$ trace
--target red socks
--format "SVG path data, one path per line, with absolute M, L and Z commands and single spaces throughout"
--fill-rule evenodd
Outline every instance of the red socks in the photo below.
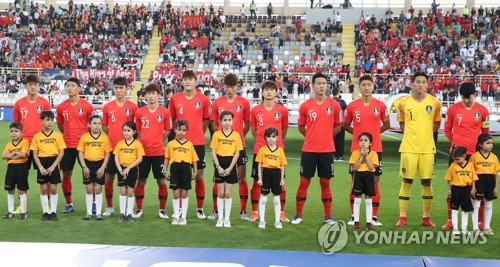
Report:
M 198 209 L 202 209 L 204 205 L 205 191 L 205 184 L 203 179 L 199 179 L 201 180 L 196 180 L 195 186 L 195 190 L 197 201 L 197 207 Z
M 136 184 L 135 190 L 134 190 L 136 202 L 137 208 L 138 210 L 142 210 L 143 208 L 143 201 L 145 192 L 144 185 Z
M 303 177 L 301 177 L 299 187 L 297 191 L 296 202 L 296 213 L 297 215 L 302 217 L 303 213 L 303 207 L 305 203 L 307 196 L 307 190 L 310 184 L 310 179 Z
M 218 190 L 217 183 L 214 182 L 213 188 L 212 193 L 213 191 L 213 203 L 214 209 L 212 210 L 217 211 L 218 211 L 217 201 L 218 195 Z
M 240 205 L 240 212 L 246 212 L 246 208 L 248 200 L 248 184 L 246 180 L 244 182 L 240 183 L 239 184 Z M 215 200 L 214 202 L 216 202 Z
M 106 202 L 108 207 L 113 207 L 113 194 L 114 190 L 113 186 L 113 182 L 109 182 L 107 180 L 105 183 L 105 192 Z
M 324 218 L 329 218 L 331 217 L 332 203 L 332 192 L 330 186 L 330 179 L 326 178 L 320 178 L 321 194 L 322 201 L 324 208 Z
M 65 198 L 67 204 L 71 204 L 72 202 L 72 184 L 71 177 L 67 178 L 63 178 L 62 181 L 62 188 Z
M 286 191 L 284 186 L 282 186 L 282 194 L 280 196 L 281 208 L 281 212 L 284 212 L 285 208 L 286 200 Z
M 483 223 L 484 221 L 484 200 L 485 199 L 481 200 L 481 202 L 478 215 L 478 222 L 479 222 Z
M 375 217 L 377 216 L 379 208 L 380 202 L 380 198 L 381 198 L 379 189 L 379 185 L 378 183 L 374 185 L 375 189 L 375 196 L 372 197 L 372 216 Z
M 168 196 L 168 190 L 166 184 L 162 184 L 164 185 L 160 185 L 158 189 L 158 197 L 160 205 L 160 210 L 165 210 L 167 200 Z
M 256 182 L 259 180 L 255 179 L 254 178 L 253 186 L 251 190 L 251 197 L 252 211 L 254 212 L 258 212 L 258 207 L 260 198 L 261 190 L 261 186 Z

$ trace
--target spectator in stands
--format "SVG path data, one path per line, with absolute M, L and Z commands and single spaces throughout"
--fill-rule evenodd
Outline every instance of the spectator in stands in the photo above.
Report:
M 252 17 L 257 18 L 256 11 L 257 7 L 253 0 L 252 1 L 250 5 L 250 9 L 251 17 L 254 16 Z
M 268 18 L 271 18 L 273 11 L 273 7 L 271 2 L 270 2 L 267 7 L 267 10 Z

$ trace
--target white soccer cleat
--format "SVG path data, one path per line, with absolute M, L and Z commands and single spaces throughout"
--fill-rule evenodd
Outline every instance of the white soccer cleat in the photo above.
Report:
M 141 218 L 143 215 L 143 210 L 137 210 L 135 214 L 132 214 L 132 218 Z
M 372 217 L 372 226 L 382 226 L 383 224 L 379 221 L 377 217 Z
M 216 225 L 215 226 L 219 228 L 224 226 L 224 222 L 223 219 L 218 219 Z
M 303 220 L 301 216 L 296 215 L 292 221 L 291 223 L 294 224 L 298 224 L 302 223 Z
M 203 211 L 203 209 L 197 209 L 196 214 L 197 214 L 197 218 L 200 219 L 205 219 L 206 217 Z
M 228 220 L 224 219 L 224 225 L 222 225 L 226 228 L 230 228 L 231 226 L 230 220 Z
M 107 208 L 106 208 L 103 214 L 103 216 L 109 216 L 113 215 L 115 211 L 114 212 L 114 207 L 109 207 Z
M 179 221 L 178 225 L 186 225 L 187 224 L 187 220 L 183 218 L 180 218 Z
M 282 229 L 283 227 L 281 222 L 280 221 L 276 221 L 274 225 L 276 229 Z
M 258 227 L 261 229 L 265 229 L 266 225 L 266 222 L 264 221 L 260 221 Z

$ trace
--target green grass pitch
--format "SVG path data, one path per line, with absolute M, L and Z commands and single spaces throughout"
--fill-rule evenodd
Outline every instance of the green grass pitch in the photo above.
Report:
M 65 203 L 61 187 L 59 187 L 59 222 L 42 222 L 39 189 L 34 170 L 30 172 L 30 189 L 28 193 L 28 220 L 23 221 L 16 219 L 0 221 L 0 227 L 3 233 L 0 237 L 0 241 L 41 242 L 57 242 L 126 245 L 153 246 L 271 249 L 309 251 L 321 251 L 317 238 L 318 229 L 322 226 L 323 214 L 318 179 L 314 178 L 309 189 L 307 201 L 304 208 L 304 222 L 299 225 L 284 224 L 284 230 L 275 230 L 270 223 L 265 230 L 258 229 L 257 223 L 240 221 L 238 216 L 239 206 L 238 191 L 236 185 L 233 191 L 232 228 L 215 228 L 215 221 L 196 219 L 194 190 L 190 193 L 190 203 L 187 226 L 170 226 L 170 220 L 163 220 L 158 217 L 157 185 L 151 176 L 147 184 L 144 204 L 145 216 L 132 223 L 118 223 L 116 214 L 101 221 L 82 221 L 85 214 L 85 191 L 80 168 L 76 167 L 73 179 L 73 201 L 77 212 L 67 215 L 61 214 Z M 384 154 L 384 172 L 380 180 L 382 198 L 378 217 L 384 225 L 375 230 L 423 231 L 430 230 L 419 225 L 422 212 L 421 191 L 418 181 L 412 188 L 407 227 L 398 230 L 395 226 L 399 216 L 398 203 L 398 196 L 401 180 L 398 176 L 399 158 L 398 149 L 401 135 L 391 133 L 383 138 Z M 356 244 L 350 229 L 348 245 L 340 252 L 348 253 L 464 257 L 473 258 L 500 258 L 499 254 L 489 253 L 500 246 L 500 214 L 499 203 L 494 202 L 492 229 L 497 230 L 497 235 L 489 236 L 486 245 L 438 245 L 434 243 L 402 245 Z M 303 140 L 296 128 L 291 128 L 285 141 L 288 164 L 286 168 L 286 188 L 288 192 L 286 210 L 287 216 L 291 219 L 295 213 L 295 197 L 299 179 L 300 152 Z M 350 216 L 348 194 L 351 180 L 346 162 L 335 162 L 335 177 L 332 181 L 333 201 L 333 215 L 335 219 L 347 221 Z M 438 153 L 433 184 L 434 198 L 431 217 L 437 228 L 431 231 L 437 232 L 446 220 L 446 207 L 445 202 L 447 187 L 444 177 L 447 166 L 447 157 Z M 212 206 L 212 167 L 209 149 L 207 149 L 207 167 L 205 171 L 206 192 L 205 213 L 210 213 Z M 1 122 L 0 126 L 4 131 L 0 138 L 2 148 L 9 139 L 7 122 Z M 445 137 L 439 137 L 438 150 L 447 152 L 449 144 Z M 7 212 L 6 191 L 0 192 L 0 208 Z M 268 201 L 266 217 L 269 222 L 273 221 L 272 201 Z M 252 155 L 253 138 L 248 137 L 247 155 Z M 349 158 L 350 135 L 347 134 L 345 159 Z M 4 178 L 6 166 L 4 160 L 0 164 L 0 177 Z M 116 211 L 118 208 L 118 187 L 115 186 L 114 202 Z M 167 207 L 169 217 L 171 214 L 171 197 L 169 196 Z M 364 202 L 361 208 L 361 221 L 364 221 Z M 249 178 L 250 169 L 250 164 L 246 173 Z M 249 179 L 249 188 L 254 181 Z M 251 210 L 249 200 L 247 210 Z M 473 224 L 469 222 L 469 230 Z

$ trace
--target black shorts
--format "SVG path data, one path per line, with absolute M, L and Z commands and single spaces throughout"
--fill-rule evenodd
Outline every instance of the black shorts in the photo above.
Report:
M 165 177 L 162 173 L 164 164 L 165 157 L 163 156 L 143 156 L 143 158 L 140 164 L 139 165 L 139 175 L 140 179 L 147 179 L 149 175 L 150 170 L 152 170 L 154 178 L 157 179 L 161 179 Z
M 496 184 L 495 180 L 495 176 L 492 174 L 478 174 L 478 176 L 479 180 L 475 181 L 476 191 L 476 199 L 479 200 L 484 200 L 482 199 L 490 200 L 497 199 L 497 195 L 496 197 L 493 193 Z
M 52 184 L 57 184 L 61 183 L 61 179 L 59 167 L 58 165 L 51 174 L 52 175 L 47 175 L 43 176 L 40 172 L 40 170 L 38 170 L 37 175 L 37 183 L 43 185 L 41 184 L 45 184 L 49 182 Z M 57 157 L 46 157 L 42 158 L 39 158 L 40 161 L 42 166 L 46 169 L 50 167 L 55 161 Z
M 27 162 L 26 163 L 8 164 L 7 169 L 5 176 L 5 180 L 4 189 L 8 191 L 15 189 L 17 184 L 17 189 L 20 190 L 25 191 L 29 189 L 28 180 L 29 170 L 29 166 Z
M 118 170 L 116 166 L 115 160 L 115 156 L 113 152 L 110 152 L 110 155 L 109 160 L 106 166 L 106 173 L 112 174 L 113 175 L 118 174 Z
M 97 161 L 97 162 L 85 160 L 85 165 L 89 168 L 90 172 L 90 175 L 88 179 L 84 177 L 82 172 L 83 182 L 83 184 L 88 185 L 94 183 L 102 185 L 104 185 L 105 179 L 104 180 L 104 175 L 100 178 L 97 177 L 97 173 L 98 169 L 102 166 L 104 160 Z
M 185 163 L 172 163 L 170 167 L 170 183 L 169 188 L 173 190 L 181 189 L 185 190 L 189 190 L 192 189 L 191 184 L 192 177 L 191 164 Z
M 300 171 L 300 177 L 310 178 L 315 177 L 316 167 L 318 171 L 318 177 L 323 178 L 332 178 L 334 175 L 334 153 L 332 152 L 323 153 L 309 152 L 302 152 L 301 156 Z
M 378 156 L 379 161 L 378 165 L 375 169 L 374 175 L 377 176 L 381 176 L 382 174 L 382 152 L 376 152 Z M 354 171 L 350 168 L 353 166 L 350 166 L 349 169 L 349 174 L 353 175 L 354 173 Z
M 458 187 L 460 186 L 452 186 L 451 191 L 451 201 L 450 203 L 452 210 L 459 210 L 460 207 L 462 211 L 467 212 L 473 211 L 473 207 L 471 199 L 471 192 L 472 186 Z
M 60 169 L 64 171 L 73 170 L 75 163 L 76 159 L 77 160 L 80 165 L 81 167 L 81 163 L 79 161 L 78 155 L 79 153 L 77 149 L 75 148 L 67 148 L 64 150 L 64 154 L 62 159 L 60 163 Z
M 214 170 L 215 183 L 220 184 L 218 183 L 223 183 L 234 184 L 238 182 L 237 173 L 237 166 L 239 165 L 235 165 L 228 176 L 221 177 L 219 174 L 218 170 L 217 170 L 214 165 L 215 172 Z M 221 168 L 225 169 L 229 167 L 232 161 L 233 157 L 229 156 L 225 157 L 217 156 L 218 161 Z
M 246 164 L 248 161 L 248 155 L 247 157 L 245 149 L 241 150 L 240 151 L 240 152 L 237 163 L 237 166 L 242 166 L 246 165 Z
M 280 195 L 283 191 L 281 185 L 281 169 L 273 168 L 263 168 L 262 171 L 262 182 L 263 184 L 261 188 L 261 194 L 263 195 L 267 195 L 271 192 L 275 195 Z
M 139 170 L 138 167 L 131 168 L 125 180 L 123 177 L 119 172 L 118 175 L 118 187 L 127 186 L 131 188 L 135 188 L 135 187 L 138 177 Z M 123 170 L 124 169 L 127 167 L 121 166 Z
M 371 197 L 375 196 L 374 178 L 375 172 L 363 171 L 361 172 L 354 172 L 353 177 L 353 181 L 352 185 L 351 194 L 355 196 L 360 196 L 364 194 L 366 196 Z
M 203 169 L 205 169 L 206 165 L 205 160 L 205 145 L 194 145 L 194 148 L 196 152 L 199 159 L 197 163 L 197 168 L 198 170 Z

